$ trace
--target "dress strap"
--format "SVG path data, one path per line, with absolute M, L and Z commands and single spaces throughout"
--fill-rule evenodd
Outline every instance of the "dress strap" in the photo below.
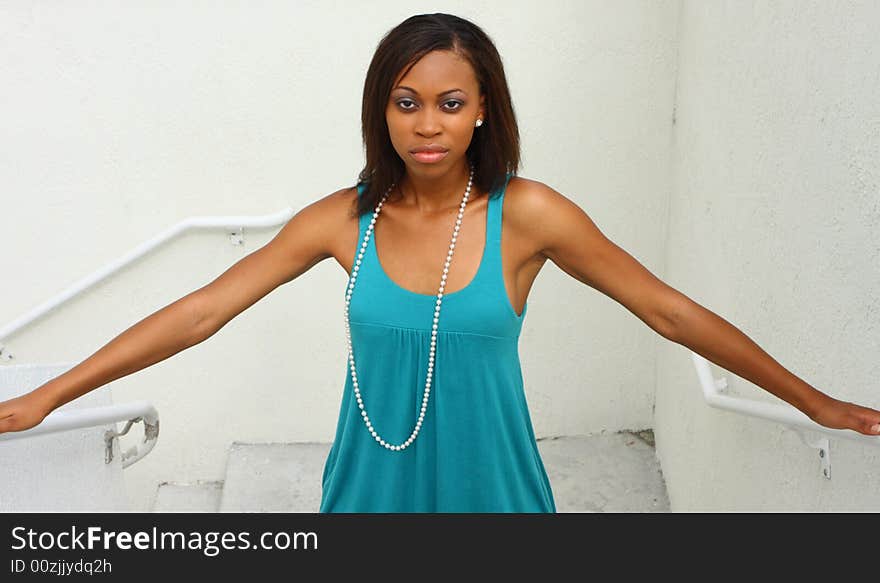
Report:
M 357 244 L 359 249 L 360 246 L 367 229 L 372 218 L 372 212 L 369 211 L 359 216 L 358 220 L 359 226 L 359 232 Z M 363 196 L 364 192 L 366 189 L 366 183 L 362 182 L 357 184 L 357 190 L 358 202 Z
M 358 223 L 359 227 L 354 256 L 356 262 L 361 250 L 361 245 L 372 218 L 372 212 L 368 211 L 358 217 Z M 361 199 L 366 188 L 366 183 L 357 183 L 357 193 L 358 201 Z M 365 271 L 365 265 L 363 262 L 358 273 Z M 366 260 L 368 256 L 366 253 L 364 259 Z M 353 272 L 354 263 L 351 267 Z M 346 294 L 347 292 L 347 284 L 346 285 Z M 352 276 L 350 272 L 348 276 Z
M 499 188 L 489 193 L 488 212 L 488 227 L 490 231 L 488 234 L 488 240 L 492 242 L 492 249 L 497 257 L 495 259 L 500 263 L 500 250 L 503 200 L 507 185 L 513 174 L 508 173 L 505 178 L 504 182 Z
M 513 174 L 507 173 L 503 184 L 490 194 L 488 209 L 488 224 L 489 234 L 487 242 L 489 246 L 486 257 L 487 281 L 491 282 L 492 293 L 496 295 L 499 302 L 508 307 L 516 322 L 521 323 L 527 309 L 528 302 L 525 303 L 522 313 L 518 315 L 514 310 L 508 297 L 504 280 L 501 246 L 501 241 L 503 210 L 503 204 L 507 186 Z

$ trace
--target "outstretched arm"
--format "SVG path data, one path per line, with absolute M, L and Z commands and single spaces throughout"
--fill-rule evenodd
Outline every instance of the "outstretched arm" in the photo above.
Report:
M 352 195 L 349 189 L 342 189 L 306 206 L 287 222 L 269 243 L 240 260 L 211 282 L 132 326 L 88 358 L 64 373 L 27 393 L 0 403 L 0 433 L 26 430 L 40 423 L 54 409 L 114 380 L 151 366 L 203 341 L 217 332 L 232 319 L 278 287 L 295 279 L 329 256 L 333 238 L 346 224 L 346 214 Z
M 510 220 L 520 220 L 536 240 L 543 253 L 566 273 L 617 301 L 665 338 L 685 346 L 725 369 L 750 381 L 794 406 L 816 422 L 829 428 L 848 429 L 867 435 L 880 435 L 880 411 L 836 399 L 816 389 L 783 367 L 740 330 L 722 318 L 661 281 L 625 251 L 606 238 L 582 209 L 561 194 L 540 182 L 527 180 L 521 191 L 516 213 Z

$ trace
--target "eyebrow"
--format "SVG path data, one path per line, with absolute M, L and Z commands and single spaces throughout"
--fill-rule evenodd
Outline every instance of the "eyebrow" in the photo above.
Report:
M 466 92 L 458 88 L 454 88 L 437 94 L 438 97 L 451 93 L 458 91 L 467 95 Z M 412 88 L 407 86 L 398 86 L 393 89 L 401 89 L 406 90 L 418 95 L 418 92 Z

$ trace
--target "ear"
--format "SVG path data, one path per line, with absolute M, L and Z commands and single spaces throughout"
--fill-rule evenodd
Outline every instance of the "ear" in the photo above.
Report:
M 480 118 L 484 119 L 485 121 L 485 95 L 481 93 L 480 97 L 479 110 Z

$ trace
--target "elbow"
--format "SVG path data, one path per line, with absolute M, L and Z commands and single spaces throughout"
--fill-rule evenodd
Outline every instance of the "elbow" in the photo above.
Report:
M 671 341 L 675 341 L 675 332 L 676 328 L 672 320 L 667 317 L 656 317 L 655 323 L 652 327 L 655 331 L 658 334 L 664 338 Z
M 202 288 L 190 294 L 187 298 L 187 306 L 189 313 L 190 330 L 192 331 L 191 340 L 192 345 L 198 344 L 210 337 L 217 331 L 213 324 L 213 320 L 211 312 L 207 303 L 207 297 Z
M 655 320 L 657 323 L 655 329 L 660 335 L 669 340 L 674 342 L 678 342 L 679 334 L 684 320 L 692 302 L 689 298 L 672 288 L 669 288 L 670 292 L 665 296 L 658 311 L 658 315 Z

